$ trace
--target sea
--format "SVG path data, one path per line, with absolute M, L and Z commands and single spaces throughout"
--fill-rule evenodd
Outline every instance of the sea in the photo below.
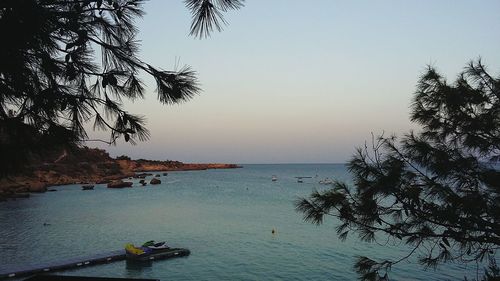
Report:
M 32 195 L 31 198 L 0 202 L 0 272 L 22 265 L 37 264 L 122 249 L 127 242 L 139 245 L 148 240 L 165 241 L 172 247 L 188 248 L 191 252 L 189 256 L 153 262 L 141 266 L 123 261 L 71 270 L 58 273 L 65 275 L 140 278 L 167 280 L 358 280 L 353 265 L 359 255 L 378 259 L 398 259 L 408 254 L 408 248 L 403 244 L 394 243 L 380 237 L 373 243 L 361 242 L 354 232 L 344 242 L 339 239 L 334 229 L 340 223 L 333 217 L 327 217 L 321 226 L 303 221 L 303 215 L 295 210 L 294 201 L 309 195 L 314 190 L 322 190 L 330 187 L 318 182 L 327 178 L 353 183 L 345 164 L 281 164 L 277 165 L 244 165 L 239 169 L 170 172 L 165 176 L 160 172 L 162 184 L 141 187 L 135 178 L 133 188 L 109 189 L 103 184 L 97 185 L 94 190 L 83 191 L 80 185 L 73 185 L 50 187 L 58 191 Z M 414 258 L 394 266 L 389 274 L 390 280 L 463 280 L 465 276 L 476 278 L 475 265 L 446 264 L 435 269 L 424 269 Z M 300 184 L 295 177 L 306 177 Z M 277 181 L 271 181 L 273 175 L 277 176 Z

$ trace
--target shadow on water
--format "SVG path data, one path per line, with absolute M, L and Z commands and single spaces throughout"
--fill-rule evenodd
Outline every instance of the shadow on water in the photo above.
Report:
M 126 269 L 129 271 L 143 271 L 146 269 L 150 270 L 149 269 L 153 266 L 153 261 L 150 260 L 146 261 L 142 261 L 126 260 Z

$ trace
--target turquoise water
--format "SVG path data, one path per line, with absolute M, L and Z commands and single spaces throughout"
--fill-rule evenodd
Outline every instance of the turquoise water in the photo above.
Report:
M 108 189 L 103 185 L 97 185 L 94 191 L 82 191 L 79 184 L 55 187 L 58 191 L 35 195 L 28 199 L 0 203 L 0 270 L 17 265 L 52 261 L 67 257 L 83 256 L 118 249 L 128 242 L 139 244 L 147 240 L 166 240 L 172 247 L 184 247 L 191 250 L 191 256 L 155 262 L 149 266 L 139 267 L 120 262 L 68 271 L 60 274 L 117 277 L 142 278 L 157 278 L 163 280 L 353 280 L 357 278 L 351 267 L 357 255 L 383 258 L 406 255 L 405 248 L 400 245 L 367 244 L 358 241 L 355 236 L 344 242 L 338 240 L 335 231 L 336 222 L 333 218 L 318 226 L 303 222 L 302 215 L 294 210 L 294 200 L 301 196 L 307 196 L 314 188 L 321 189 L 326 187 L 317 183 L 321 178 L 328 177 L 349 181 L 349 176 L 344 165 L 336 164 L 298 165 L 244 165 L 243 169 L 173 172 L 161 177 L 162 185 L 119 189 Z M 392 270 L 392 280 L 449 280 L 462 279 L 467 272 L 475 272 L 475 267 L 464 268 L 454 265 L 441 267 L 439 272 L 425 270 L 413 263 L 403 263 Z M 319 178 L 306 179 L 298 184 L 294 176 L 314 176 Z M 271 182 L 271 174 L 279 177 L 277 182 Z M 277 230 L 273 236 L 272 229 Z

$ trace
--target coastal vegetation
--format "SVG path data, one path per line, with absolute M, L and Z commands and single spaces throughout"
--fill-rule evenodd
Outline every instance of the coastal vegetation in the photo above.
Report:
M 45 192 L 49 186 L 82 183 L 109 183 L 132 177 L 137 178 L 142 178 L 140 172 L 167 171 L 182 171 L 216 169 L 224 169 L 239 168 L 239 166 L 232 164 L 204 163 L 185 163 L 178 161 L 168 160 L 164 161 L 140 159 L 134 161 L 127 156 L 121 156 L 113 159 L 105 150 L 83 147 L 70 150 L 58 150 L 44 151 L 42 157 L 30 158 L 29 166 L 23 169 L 23 171 L 0 179 L 0 199 L 5 198 L 11 198 L 24 197 L 29 192 Z
M 388 274 L 392 267 L 403 261 L 416 258 L 424 268 L 437 268 L 440 264 L 451 262 L 467 264 L 471 263 L 477 267 L 489 261 L 491 265 L 484 278 L 490 280 L 500 275 L 494 259 L 500 246 L 500 171 L 497 166 L 500 156 L 500 78 L 491 75 L 479 59 L 468 64 L 453 83 L 449 83 L 434 67 L 429 67 L 419 80 L 412 105 L 411 120 L 422 126 L 420 130 L 409 133 L 399 139 L 395 136 L 380 136 L 372 140 L 372 144 L 358 149 L 347 166 L 353 177 L 354 187 L 342 182 L 335 182 L 331 189 L 313 192 L 310 197 L 297 200 L 296 209 L 304 214 L 304 220 L 320 225 L 328 215 L 338 218 L 340 223 L 337 227 L 338 236 L 343 240 L 355 233 L 363 241 L 374 242 L 379 239 L 408 249 L 407 255 L 390 259 L 360 256 L 354 266 L 361 280 L 375 280 Z

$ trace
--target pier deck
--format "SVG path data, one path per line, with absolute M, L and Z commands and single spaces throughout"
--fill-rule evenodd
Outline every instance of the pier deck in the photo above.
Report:
M 90 256 L 61 260 L 59 261 L 22 266 L 6 269 L 0 269 L 0 279 L 20 277 L 28 276 L 40 273 L 53 272 L 95 265 L 108 263 L 116 261 L 121 261 L 126 259 L 125 250 L 118 250 Z M 167 251 L 160 255 L 154 258 L 155 260 L 160 259 L 166 259 L 174 257 L 186 256 L 190 254 L 189 250 L 181 248 L 173 248 L 169 251 Z

